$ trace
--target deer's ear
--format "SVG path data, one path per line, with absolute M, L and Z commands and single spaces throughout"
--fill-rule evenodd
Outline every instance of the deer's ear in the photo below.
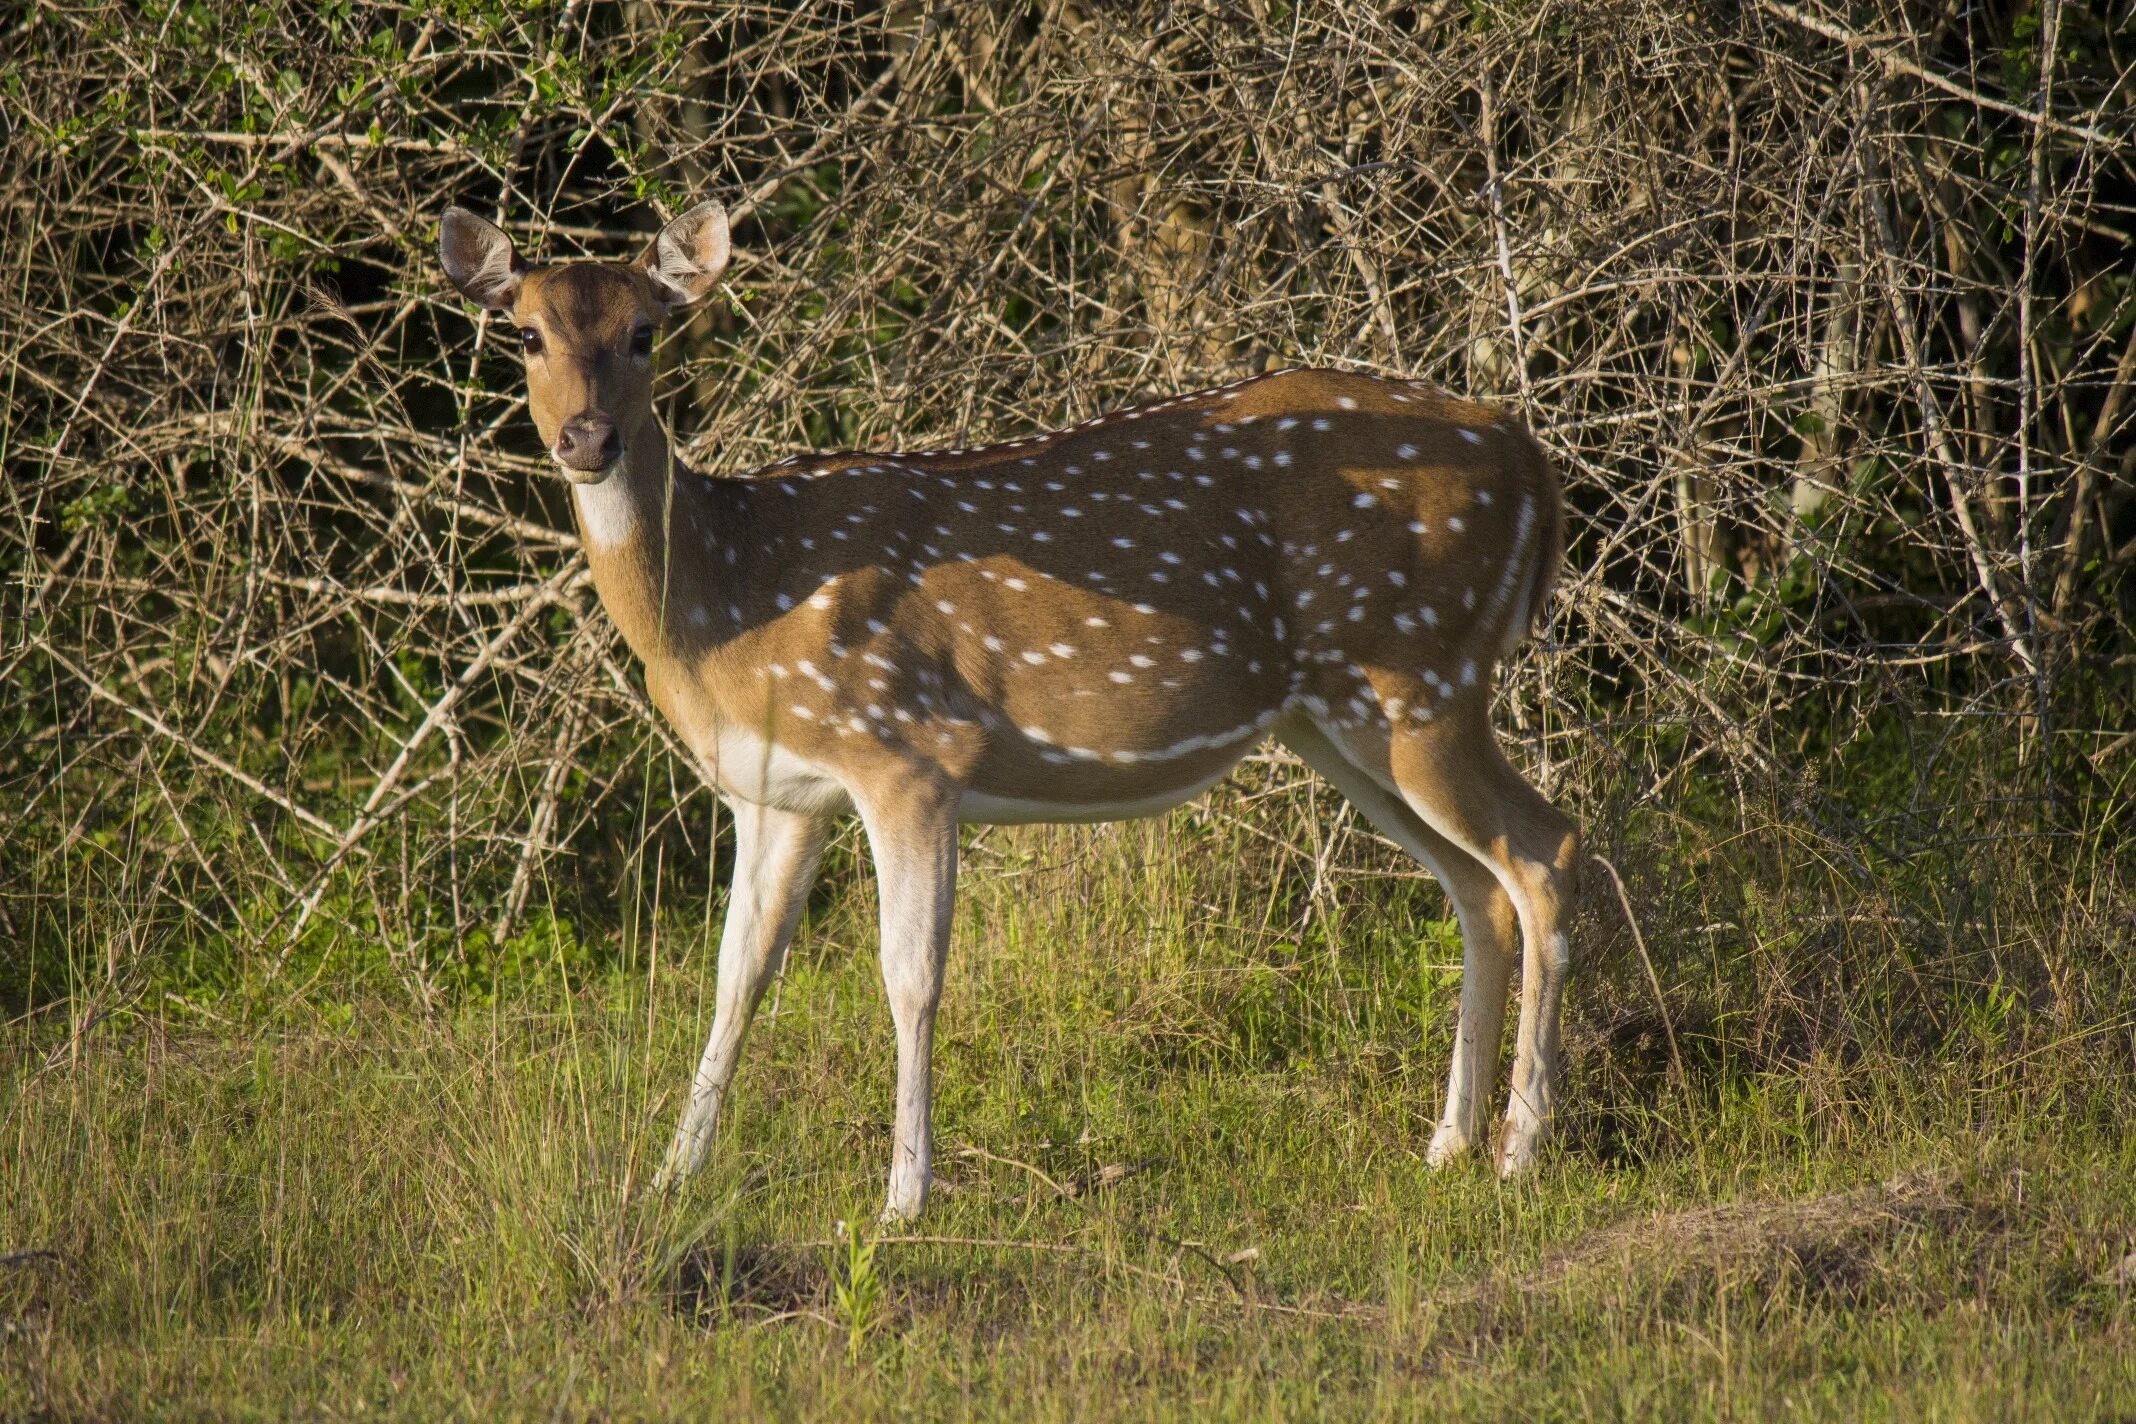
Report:
M 439 240 L 439 256 L 445 272 L 456 288 L 470 300 L 491 311 L 503 311 L 513 306 L 526 267 L 505 232 L 462 207 L 450 206 L 442 217 Z
M 726 211 L 719 202 L 707 200 L 673 220 L 658 235 L 640 263 L 670 310 L 689 305 L 708 295 L 727 266 L 731 255 L 729 225 Z

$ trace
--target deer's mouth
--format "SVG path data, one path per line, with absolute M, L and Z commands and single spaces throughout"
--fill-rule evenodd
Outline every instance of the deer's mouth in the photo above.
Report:
M 590 466 L 571 463 L 557 457 L 557 466 L 561 474 L 571 483 L 581 485 L 595 485 L 605 481 L 621 462 L 620 450 L 616 457 L 598 465 Z

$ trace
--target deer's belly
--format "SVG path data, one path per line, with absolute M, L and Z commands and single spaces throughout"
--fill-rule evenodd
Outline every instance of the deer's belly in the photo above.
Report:
M 1061 822 L 1097 822 L 1132 819 L 1159 814 L 1200 795 L 1230 771 L 1229 763 L 1186 783 L 1151 787 L 1147 781 L 1111 789 L 1091 784 L 1063 787 L 1059 798 L 999 794 L 975 789 L 964 792 L 959 809 L 960 819 L 967 823 L 1014 824 Z

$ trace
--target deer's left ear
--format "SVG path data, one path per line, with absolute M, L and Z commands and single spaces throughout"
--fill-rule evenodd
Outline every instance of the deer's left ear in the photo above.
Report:
M 727 214 L 720 202 L 707 200 L 674 219 L 660 233 L 639 263 L 670 310 L 693 304 L 708 295 L 729 263 L 731 248 Z

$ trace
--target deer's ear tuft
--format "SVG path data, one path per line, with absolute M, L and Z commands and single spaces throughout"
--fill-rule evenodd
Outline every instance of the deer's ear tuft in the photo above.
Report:
M 639 263 L 670 310 L 696 303 L 711 291 L 729 263 L 731 251 L 728 217 L 720 202 L 707 200 L 679 216 L 662 230 Z
M 470 300 L 492 311 L 508 310 L 515 300 L 525 266 L 506 234 L 499 228 L 457 205 L 447 208 L 440 225 L 439 254 L 444 270 L 456 288 Z

